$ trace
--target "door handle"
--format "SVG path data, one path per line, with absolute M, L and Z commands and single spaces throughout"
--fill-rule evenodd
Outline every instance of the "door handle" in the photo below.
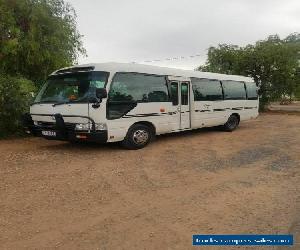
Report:
M 181 108 L 179 107 L 177 107 L 177 111 L 181 111 Z

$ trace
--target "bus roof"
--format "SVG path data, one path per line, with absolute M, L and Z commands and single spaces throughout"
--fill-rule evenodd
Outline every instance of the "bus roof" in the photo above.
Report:
M 253 78 L 243 76 L 235 75 L 231 75 L 215 73 L 187 70 L 178 69 L 174 68 L 162 67 L 133 63 L 123 63 L 110 62 L 106 63 L 94 63 L 78 65 L 61 69 L 52 73 L 52 74 L 56 74 L 60 71 L 68 71 L 68 69 L 72 69 L 76 71 L 76 68 L 80 69 L 88 68 L 92 68 L 96 71 L 105 71 L 113 73 L 118 72 L 130 72 L 151 74 L 162 75 L 166 75 L 184 77 L 192 77 L 213 79 L 224 80 L 244 81 L 249 82 L 253 82 Z

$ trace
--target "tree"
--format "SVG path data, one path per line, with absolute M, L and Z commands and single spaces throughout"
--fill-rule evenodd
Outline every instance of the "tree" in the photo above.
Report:
M 30 81 L 24 78 L 12 77 L 5 75 L 0 75 L 0 134 L 0 138 L 11 134 L 15 134 L 21 131 L 22 125 L 20 121 L 21 115 L 27 111 L 30 103 L 32 100 L 32 95 L 35 90 L 34 84 Z
M 210 47 L 208 50 L 208 60 L 206 64 L 201 66 L 197 68 L 198 69 L 196 70 L 213 72 L 227 74 L 233 74 L 237 71 L 236 67 L 239 65 L 235 64 L 239 57 L 241 52 L 239 47 L 235 45 L 223 44 L 219 44 L 218 48 L 214 47 Z
M 76 63 L 79 55 L 85 53 L 81 40 L 81 36 L 78 32 L 76 26 L 76 15 L 74 9 L 67 3 L 62 0 L 0 0 L 0 72 L 10 75 L 20 75 L 37 83 L 39 83 L 45 79 L 49 73 L 59 68 L 74 64 Z
M 20 133 L 21 129 L 20 118 L 22 113 L 27 112 L 29 108 L 29 104 L 32 99 L 32 95 L 49 74 L 56 69 L 68 66 L 76 63 L 79 55 L 85 53 L 81 40 L 81 36 L 77 30 L 76 25 L 76 15 L 74 9 L 67 3 L 62 0 L 0 0 L 0 137 Z
M 220 44 L 218 47 L 210 47 L 208 53 L 208 58 L 206 64 L 198 68 L 197 70 L 229 74 L 235 74 L 248 76 L 252 77 L 259 87 L 259 91 L 261 102 L 261 108 L 264 108 L 270 101 L 279 99 L 287 96 L 291 98 L 297 95 L 297 89 L 299 88 L 300 80 L 300 67 L 299 63 L 300 59 L 300 33 L 293 33 L 283 40 L 282 41 L 278 35 L 269 36 L 266 40 L 256 42 L 256 45 L 248 45 L 244 47 L 239 47 L 235 45 Z

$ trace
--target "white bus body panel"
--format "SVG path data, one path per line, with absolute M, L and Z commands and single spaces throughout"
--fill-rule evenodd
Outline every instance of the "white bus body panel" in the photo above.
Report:
M 120 141 L 124 139 L 128 130 L 134 123 L 141 122 L 149 122 L 153 124 L 156 129 L 156 134 L 161 134 L 170 132 L 178 130 L 178 122 L 175 116 L 167 114 L 175 111 L 175 110 L 171 103 L 167 102 L 158 102 L 156 103 L 140 103 L 133 109 L 124 116 L 118 119 L 107 120 L 108 134 L 108 140 L 112 142 L 113 141 Z M 154 115 L 145 116 L 145 114 L 158 114 Z
M 35 104 L 31 106 L 30 112 L 34 121 L 54 122 L 53 117 L 49 116 L 41 116 L 37 114 L 53 115 L 58 113 L 62 115 L 71 115 L 88 116 L 93 119 L 96 123 L 106 123 L 108 134 L 108 142 L 121 141 L 124 139 L 128 130 L 134 123 L 141 122 L 149 122 L 153 124 L 156 130 L 156 134 L 161 134 L 190 129 L 213 126 L 222 125 L 226 122 L 231 114 L 235 113 L 239 114 L 241 121 L 257 117 L 258 113 L 258 100 L 231 100 L 209 101 L 194 101 L 194 97 L 191 82 L 191 77 L 195 77 L 222 80 L 246 81 L 253 82 L 251 78 L 240 76 L 234 76 L 204 72 L 189 71 L 159 67 L 144 65 L 116 63 L 102 63 L 96 64 L 79 65 L 83 67 L 93 66 L 95 71 L 108 71 L 110 74 L 106 87 L 108 93 L 115 72 L 131 72 L 149 74 L 166 75 L 170 81 L 177 81 L 179 84 L 179 91 L 181 82 L 189 82 L 189 105 L 183 110 L 180 106 L 181 97 L 179 92 L 179 105 L 175 106 L 170 102 L 138 103 L 136 107 L 119 119 L 107 119 L 106 115 L 107 111 L 106 103 L 107 99 L 104 98 L 99 108 L 93 108 L 91 104 L 88 110 L 88 103 L 77 103 L 58 105 L 53 107 L 53 104 Z M 76 117 L 64 117 L 66 123 L 87 123 L 88 119 Z M 180 120 L 183 121 L 182 125 Z

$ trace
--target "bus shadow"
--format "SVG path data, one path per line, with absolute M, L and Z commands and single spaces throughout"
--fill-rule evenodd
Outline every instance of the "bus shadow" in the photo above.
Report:
M 42 148 L 50 150 L 56 150 L 73 151 L 71 152 L 77 151 L 96 152 L 100 150 L 103 151 L 111 151 L 122 150 L 121 144 L 117 142 L 111 143 L 107 143 L 103 144 L 103 143 L 90 142 L 86 142 L 82 141 L 83 142 L 77 142 L 73 143 L 69 142 L 62 142 L 58 144 L 44 145 L 43 144 Z
M 222 130 L 222 127 L 217 126 L 215 127 L 211 127 L 201 128 L 190 130 L 177 132 L 164 134 L 160 135 L 156 137 L 157 140 L 166 139 L 174 139 L 182 137 L 192 137 L 196 134 L 208 133 L 217 132 L 224 132 L 224 130 Z
M 100 150 L 103 151 L 122 151 L 127 150 L 122 147 L 120 142 L 104 143 L 87 142 L 81 141 L 83 142 L 70 143 L 72 142 L 63 142 L 53 143 L 41 146 L 41 148 L 52 150 L 57 150 L 78 151 L 87 151 L 91 152 L 92 151 L 96 152 Z M 163 140 L 167 139 L 168 140 L 174 140 L 180 138 L 189 138 L 194 136 L 197 134 L 215 133 L 222 132 L 227 133 L 220 127 L 209 127 L 205 128 L 202 128 L 184 131 L 164 134 L 156 136 L 154 142 Z

